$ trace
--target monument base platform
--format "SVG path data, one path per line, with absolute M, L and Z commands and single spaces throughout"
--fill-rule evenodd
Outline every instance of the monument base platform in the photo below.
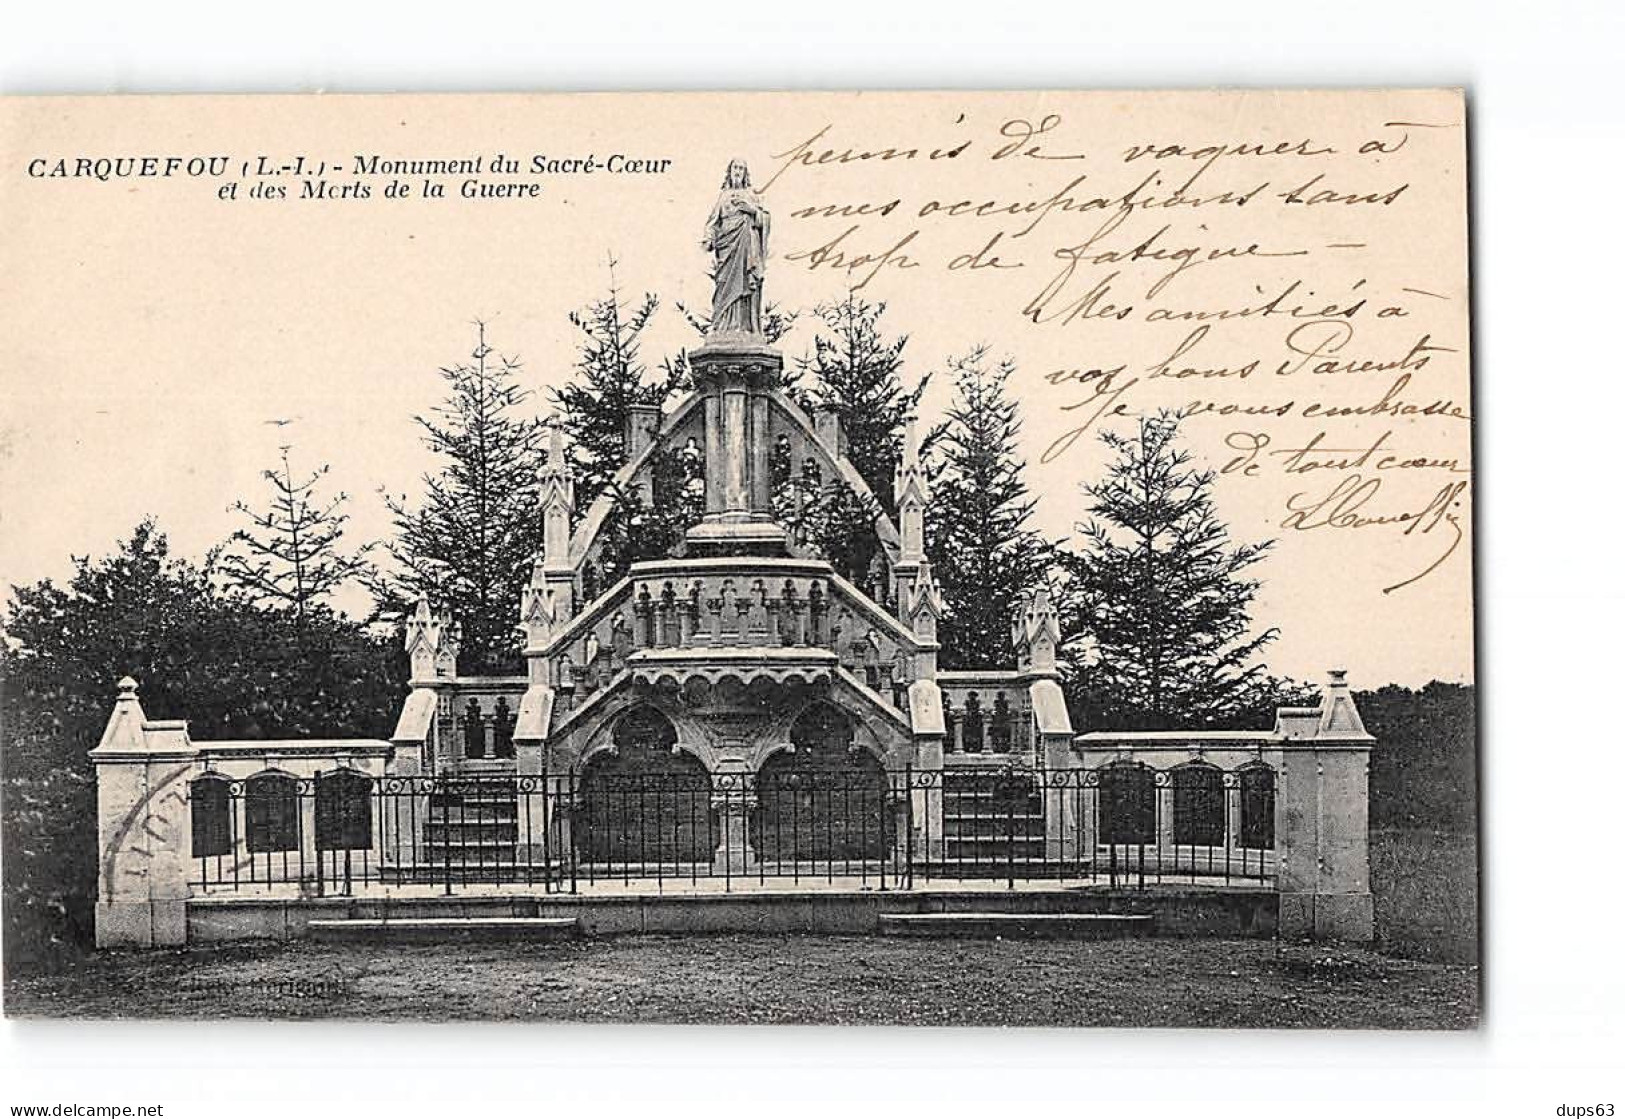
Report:
M 685 537 L 685 552 L 690 556 L 746 555 L 755 556 L 783 556 L 788 554 L 788 538 L 784 529 L 774 521 L 747 518 L 735 519 L 725 515 L 707 517 L 688 531 Z

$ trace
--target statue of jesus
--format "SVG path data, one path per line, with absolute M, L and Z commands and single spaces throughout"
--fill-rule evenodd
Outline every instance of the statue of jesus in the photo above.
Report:
M 714 295 L 708 336 L 732 334 L 762 335 L 762 286 L 770 216 L 750 187 L 749 171 L 743 159 L 733 159 L 728 168 L 720 195 L 708 221 L 703 246 L 714 254 Z

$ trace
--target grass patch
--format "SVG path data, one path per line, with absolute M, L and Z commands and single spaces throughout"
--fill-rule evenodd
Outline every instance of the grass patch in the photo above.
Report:
M 1096 942 L 902 939 L 813 935 L 677 937 L 643 935 L 566 944 L 380 947 L 302 942 L 101 954 L 56 975 L 15 980 L 7 986 L 6 1013 L 29 1016 L 232 1018 L 481 1019 L 691 1023 L 842 1023 L 995 1026 L 1471 1028 L 1479 1017 L 1476 968 L 1398 959 L 1360 950 L 1283 947 L 1263 940 L 1143 939 Z
M 1385 952 L 1414 959 L 1456 963 L 1478 962 L 1478 865 L 1476 840 L 1473 835 L 1411 828 L 1373 829 L 1370 836 L 1370 867 L 1378 946 Z

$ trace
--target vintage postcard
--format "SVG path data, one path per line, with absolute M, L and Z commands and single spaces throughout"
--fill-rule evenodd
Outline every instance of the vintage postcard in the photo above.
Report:
M 1470 1028 L 1479 1020 L 1472 452 L 1465 100 L 1453 90 L 11 98 L 0 102 L 0 572 L 4 572 L 5 1008 L 11 1015 Z

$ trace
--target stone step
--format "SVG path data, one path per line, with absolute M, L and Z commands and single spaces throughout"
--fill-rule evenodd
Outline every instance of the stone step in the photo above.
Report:
M 514 863 L 517 856 L 516 845 L 511 841 L 507 843 L 457 843 L 445 844 L 437 842 L 426 843 L 420 850 L 422 859 L 432 865 L 446 862 L 449 848 L 450 861 L 455 865 L 470 865 L 486 863 Z
M 928 937 L 986 937 L 1096 940 L 1149 935 L 1153 930 L 1153 917 L 1148 914 L 954 912 L 948 913 L 880 914 L 881 935 Z
M 307 926 L 313 939 L 330 941 L 446 942 L 451 941 L 525 941 L 574 939 L 580 935 L 579 919 L 572 917 L 449 917 L 445 918 L 346 919 L 312 919 Z
M 956 828 L 965 833 L 974 832 L 981 835 L 1001 835 L 1009 832 L 1043 834 L 1045 820 L 1042 815 L 1022 814 L 986 815 L 962 814 L 958 815 L 944 814 L 943 820 L 945 835 Z
M 466 820 L 452 819 L 430 819 L 424 823 L 424 835 L 431 837 L 450 833 L 489 837 L 493 834 L 508 835 L 511 843 L 518 833 L 518 822 L 511 819 L 470 819 Z
M 1013 837 L 1001 836 L 992 837 L 960 836 L 944 836 L 944 848 L 951 856 L 956 854 L 963 857 L 1001 857 L 1013 851 L 1019 856 L 1042 852 L 1046 843 L 1044 835 L 1030 836 L 1017 835 Z
M 504 809 L 510 812 L 517 811 L 517 796 L 513 794 L 491 794 L 483 795 L 465 794 L 435 793 L 428 796 L 428 807 L 431 812 L 488 809 Z
M 449 877 L 456 887 L 477 884 L 520 885 L 539 886 L 555 880 L 564 880 L 566 869 L 555 865 L 550 876 L 548 869 L 540 865 L 528 865 L 507 859 L 499 861 L 487 859 L 483 862 L 473 859 L 463 862 L 455 854 L 448 869 L 443 860 L 439 862 L 422 861 L 414 864 L 387 868 L 381 875 L 384 882 L 396 885 L 443 885 Z

